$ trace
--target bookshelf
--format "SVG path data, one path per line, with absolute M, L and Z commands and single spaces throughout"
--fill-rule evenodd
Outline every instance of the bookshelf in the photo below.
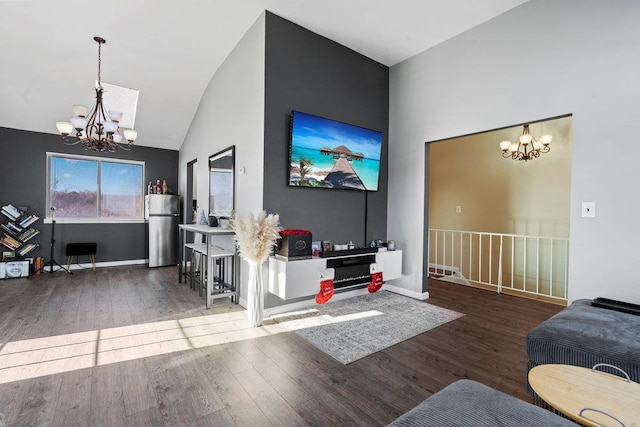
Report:
M 14 277 L 24 277 L 29 275 L 30 267 L 30 261 L 24 259 L 36 249 L 39 245 L 31 240 L 40 233 L 40 230 L 32 226 L 41 218 L 34 214 L 30 214 L 26 208 L 18 207 L 8 204 L 1 207 L 0 238 L 0 249 L 2 252 L 2 256 L 0 268 L 0 279 Z

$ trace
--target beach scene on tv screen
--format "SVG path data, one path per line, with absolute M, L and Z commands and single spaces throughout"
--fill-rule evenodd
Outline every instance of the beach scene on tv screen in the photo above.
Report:
M 355 126 L 307 114 L 294 111 L 292 123 L 289 180 L 289 185 L 296 186 L 376 191 L 378 190 L 378 184 L 382 138 L 381 132 Z

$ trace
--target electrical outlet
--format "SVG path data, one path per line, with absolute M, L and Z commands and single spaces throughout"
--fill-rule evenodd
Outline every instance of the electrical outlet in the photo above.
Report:
M 585 218 L 593 218 L 596 216 L 595 209 L 595 202 L 583 202 L 582 205 L 582 217 Z
M 459 205 L 455 207 L 455 212 L 457 213 L 461 213 L 461 205 L 460 207 Z

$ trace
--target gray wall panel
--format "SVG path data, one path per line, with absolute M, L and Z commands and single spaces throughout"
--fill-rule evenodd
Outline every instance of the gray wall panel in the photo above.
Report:
M 137 146 L 130 151 L 121 150 L 111 154 L 95 153 L 83 150 L 80 146 L 65 146 L 59 136 L 0 127 L 0 205 L 13 204 L 19 206 L 28 206 L 30 211 L 44 219 L 49 207 L 45 206 L 46 200 L 46 152 L 51 152 L 111 158 L 145 161 L 145 182 L 166 179 L 169 187 L 175 191 L 178 181 L 178 151 Z M 67 224 L 57 223 L 55 232 L 56 244 L 54 258 L 63 265 L 66 260 L 64 253 L 66 243 L 93 241 L 97 242 L 96 262 L 143 259 L 147 257 L 147 237 L 146 224 L 141 223 L 127 224 Z M 32 241 L 41 245 L 31 254 L 34 256 L 42 256 L 48 260 L 50 254 L 51 225 L 40 220 L 34 226 L 42 231 Z
M 268 213 L 279 213 L 282 227 L 311 230 L 314 240 L 329 240 L 333 243 L 346 243 L 352 240 L 358 247 L 375 238 L 387 239 L 388 124 L 389 114 L 389 68 L 360 54 L 268 12 L 266 16 L 265 75 L 264 190 L 263 206 Z M 383 140 L 379 191 L 372 192 L 288 187 L 288 162 L 290 114 L 293 109 L 299 111 L 383 132 Z M 264 303 L 267 308 L 300 300 L 282 300 L 269 293 Z
M 330 240 L 334 243 L 346 243 L 352 241 L 359 246 L 374 238 L 386 239 L 387 199 L 388 110 L 389 100 L 389 71 L 387 67 L 273 14 L 266 13 L 265 148 L 264 208 L 269 212 L 278 213 L 284 228 L 300 228 L 312 231 L 314 240 Z M 368 192 L 288 187 L 289 116 L 292 109 L 383 132 L 383 149 L 379 192 Z M 367 234 L 365 238 L 365 218 L 367 218 Z

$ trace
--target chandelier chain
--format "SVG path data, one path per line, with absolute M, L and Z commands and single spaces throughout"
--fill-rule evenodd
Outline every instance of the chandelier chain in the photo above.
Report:
M 100 42 L 98 42 L 98 86 L 101 87 L 101 47 L 102 43 Z

